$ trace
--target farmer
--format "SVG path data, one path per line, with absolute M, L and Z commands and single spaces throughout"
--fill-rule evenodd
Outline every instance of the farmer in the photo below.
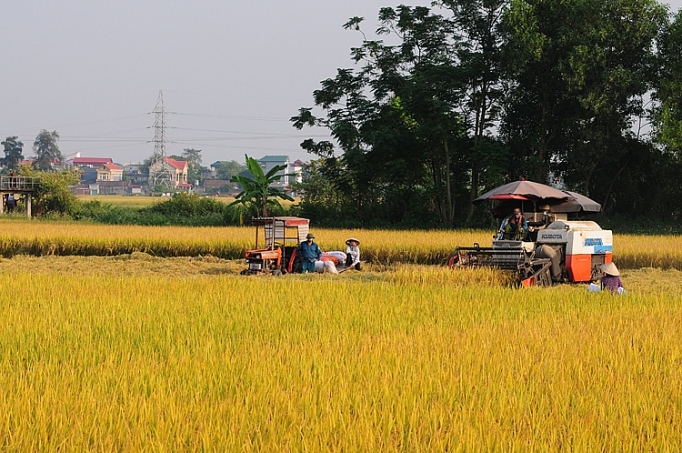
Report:
M 621 280 L 619 271 L 614 263 L 602 264 L 600 268 L 603 274 L 601 281 L 601 288 L 609 290 L 615 294 L 624 294 L 625 292 L 622 281 Z
M 9 194 L 7 198 L 7 212 L 9 213 L 13 212 L 13 211 L 16 206 L 16 201 L 14 195 L 15 194 Z
M 498 239 L 513 240 L 521 240 L 523 236 L 528 230 L 527 220 L 523 217 L 519 208 L 515 208 L 512 214 L 504 219 L 500 227 L 498 235 Z
M 308 233 L 306 237 L 306 241 L 300 243 L 298 247 L 297 255 L 301 257 L 302 268 L 302 272 L 305 273 L 309 272 L 314 273 L 315 271 L 315 262 L 321 259 L 322 252 L 317 243 L 312 240 L 316 237 L 312 233 Z
M 350 237 L 346 242 L 347 247 L 346 252 L 346 267 L 350 268 L 352 266 L 357 270 L 361 270 L 360 253 L 359 245 L 360 241 L 353 237 Z

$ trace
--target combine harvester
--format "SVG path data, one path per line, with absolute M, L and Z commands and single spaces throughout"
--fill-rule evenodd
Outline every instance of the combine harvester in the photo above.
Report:
M 523 286 L 548 286 L 558 283 L 594 282 L 601 277 L 600 265 L 612 262 L 613 239 L 611 230 L 604 230 L 594 221 L 568 221 L 568 213 L 597 212 L 601 209 L 599 204 L 577 193 L 559 190 L 540 184 L 527 181 L 518 181 L 494 189 L 476 199 L 474 203 L 490 200 L 499 202 L 493 210 L 494 217 L 504 217 L 516 207 L 520 208 L 529 225 L 528 231 L 518 240 L 493 239 L 491 247 L 480 247 L 477 243 L 472 247 L 457 247 L 449 262 L 450 268 L 486 266 L 517 272 L 519 283 Z

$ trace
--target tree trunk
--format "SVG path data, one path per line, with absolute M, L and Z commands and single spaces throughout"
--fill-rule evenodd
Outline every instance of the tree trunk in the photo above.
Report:
M 446 201 L 447 205 L 444 214 L 445 214 L 446 226 L 450 227 L 453 226 L 454 220 L 454 202 L 452 196 L 451 187 L 450 156 L 449 149 L 447 139 L 444 139 L 443 142 L 445 157 L 445 161 Z

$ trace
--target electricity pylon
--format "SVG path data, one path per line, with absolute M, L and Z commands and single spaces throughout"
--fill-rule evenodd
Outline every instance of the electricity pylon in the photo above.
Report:
M 166 152 L 165 127 L 166 129 L 165 119 L 167 112 L 164 107 L 163 94 L 160 89 L 156 106 L 153 112 L 155 114 L 154 131 L 154 138 L 152 141 L 154 144 L 154 152 L 151 161 L 148 184 L 151 193 L 160 185 L 164 187 L 168 192 L 175 188 L 171 171 L 170 165 L 163 160 Z

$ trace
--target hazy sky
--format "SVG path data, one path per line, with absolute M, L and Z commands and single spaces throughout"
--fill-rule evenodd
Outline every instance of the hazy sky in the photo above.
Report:
M 377 25 L 377 12 L 384 6 L 427 4 L 431 2 L 394 2 L 383 0 L 70 0 L 3 0 L 0 33 L 0 59 L 3 67 L 0 77 L 0 138 L 15 135 L 24 143 L 24 157 L 32 157 L 32 143 L 41 129 L 59 132 L 61 153 L 68 157 L 79 151 L 83 156 L 112 157 L 117 163 L 141 162 L 154 152 L 154 109 L 162 89 L 166 115 L 166 154 L 181 154 L 184 148 L 201 148 L 204 166 L 219 160 L 244 161 L 244 154 L 257 158 L 267 155 L 288 155 L 292 160 L 312 158 L 299 147 L 301 140 L 312 136 L 319 140 L 329 138 L 326 129 L 296 131 L 287 120 L 302 107 L 312 107 L 312 92 L 320 87 L 320 80 L 335 76 L 337 67 L 352 67 L 349 50 L 363 42 L 359 32 L 343 30 L 342 25 L 352 16 L 365 17 L 364 32 L 373 32 Z M 669 1 L 674 11 L 682 7 L 682 0 Z

